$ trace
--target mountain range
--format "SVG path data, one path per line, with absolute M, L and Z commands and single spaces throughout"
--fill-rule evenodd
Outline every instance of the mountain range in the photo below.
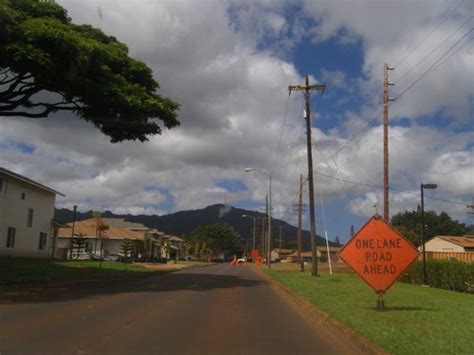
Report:
M 265 217 L 264 213 L 243 209 L 221 204 L 216 204 L 200 209 L 182 211 L 166 215 L 133 215 L 129 214 L 121 215 L 106 211 L 101 214 L 103 218 L 122 218 L 129 222 L 140 223 L 149 228 L 156 228 L 168 234 L 183 236 L 187 236 L 196 228 L 202 225 L 213 224 L 227 224 L 233 227 L 240 236 L 245 239 L 252 238 L 253 222 L 252 218 L 245 218 L 241 215 L 251 216 L 255 218 Z M 273 244 L 276 248 L 279 244 L 280 232 L 283 245 L 287 242 L 296 240 L 297 228 L 280 219 L 272 218 L 272 234 Z M 66 209 L 55 209 L 55 220 L 61 223 L 70 223 L 73 219 L 73 211 Z M 302 230 L 302 240 L 304 249 L 309 249 L 310 245 L 310 232 L 306 230 Z M 76 220 L 82 220 L 92 218 L 92 211 L 84 212 L 77 211 L 76 214 Z M 260 237 L 261 225 L 261 219 L 257 219 L 256 228 L 256 236 L 257 244 Z M 325 239 L 317 235 L 317 245 L 325 245 Z M 338 246 L 335 242 L 329 241 L 329 246 Z

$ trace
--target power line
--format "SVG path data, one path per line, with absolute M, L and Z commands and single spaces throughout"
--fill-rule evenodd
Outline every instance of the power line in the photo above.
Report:
M 316 171 L 314 173 L 321 176 L 340 181 L 352 184 L 357 185 L 375 188 L 379 189 L 383 189 L 383 186 L 364 183 L 349 180 L 332 176 Z M 454 201 L 445 199 L 437 198 L 438 197 L 423 196 L 426 198 L 443 202 L 459 205 L 465 206 L 467 204 L 459 201 Z M 403 193 L 409 194 L 420 197 L 422 195 L 411 191 L 400 189 L 389 185 L 389 189 L 395 191 Z
M 419 48 L 441 25 L 461 6 L 464 2 L 464 0 L 460 0 L 462 1 L 444 17 L 433 30 L 426 35 L 404 58 L 395 65 L 395 69 L 399 66 Z
M 466 46 L 469 42 L 473 40 L 474 38 L 471 38 L 467 41 L 455 51 L 452 53 L 442 61 L 435 66 L 431 71 L 433 71 L 437 69 L 437 68 L 443 64 L 453 56 L 456 54 Z M 430 73 L 431 72 L 427 73 L 430 74 Z
M 285 167 L 282 181 L 285 181 L 287 176 L 289 164 L 292 157 L 293 153 L 296 143 L 300 137 L 300 133 L 301 135 L 303 128 L 304 130 L 304 125 L 300 124 L 295 130 L 294 140 L 293 140 L 288 157 Z M 303 102 L 300 110 L 299 113 L 302 113 L 304 108 L 304 102 Z M 301 161 L 301 154 L 299 157 L 298 164 L 298 168 Z M 298 170 L 297 168 L 296 171 Z
M 273 174 L 274 170 L 275 170 L 276 164 L 280 150 L 283 133 L 286 122 L 288 109 L 290 94 L 289 92 L 287 99 L 287 101 L 285 107 L 285 112 L 283 118 L 280 134 L 280 136 L 277 149 L 274 161 L 273 166 L 271 170 L 271 174 Z
M 472 20 L 473 16 L 472 16 L 467 20 L 452 33 L 434 48 L 424 57 L 419 61 L 412 67 L 399 77 L 395 82 L 395 84 L 399 83 L 401 81 L 411 72 L 420 64 L 422 63 L 428 58 L 446 42 L 450 39 L 464 27 L 468 22 Z
M 403 95 L 404 95 L 420 81 L 427 76 L 433 72 L 432 68 L 436 66 L 450 51 L 468 35 L 474 30 L 474 28 L 472 28 L 468 31 L 457 41 L 440 57 L 427 69 L 420 75 L 401 93 L 394 99 L 396 100 L 400 99 Z

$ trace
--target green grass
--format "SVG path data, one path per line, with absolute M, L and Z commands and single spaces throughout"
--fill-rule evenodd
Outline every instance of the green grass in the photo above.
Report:
M 332 318 L 350 327 L 356 332 L 369 339 L 390 353 L 399 354 L 474 354 L 474 295 L 401 283 L 396 283 L 387 293 L 385 297 L 386 312 L 375 311 L 376 295 L 364 282 L 354 275 L 321 273 L 320 277 L 312 278 L 308 274 L 295 271 L 281 271 L 273 270 L 263 270 L 284 286 L 303 296 L 319 309 L 327 313 Z
M 3 257 L 0 260 L 0 284 L 8 284 L 40 281 L 63 280 L 86 280 L 102 279 L 122 277 L 133 277 L 148 276 L 154 273 L 164 272 L 162 271 L 152 271 L 142 266 L 115 262 L 102 262 L 102 269 L 98 261 L 61 261 L 46 259 L 12 258 Z

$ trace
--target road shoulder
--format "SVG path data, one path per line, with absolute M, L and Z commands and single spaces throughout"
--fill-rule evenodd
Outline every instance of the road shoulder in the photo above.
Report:
M 263 272 L 260 268 L 250 264 L 248 264 L 258 275 L 268 282 L 272 289 L 279 295 L 293 305 L 296 309 L 300 310 L 300 314 L 312 324 L 316 332 L 325 334 L 336 341 L 344 343 L 345 347 L 351 349 L 353 353 L 366 354 L 388 354 L 387 352 L 360 335 L 356 333 L 351 329 L 337 321 L 333 319 L 326 313 L 318 309 L 302 296 L 291 290 L 285 287 L 268 275 Z

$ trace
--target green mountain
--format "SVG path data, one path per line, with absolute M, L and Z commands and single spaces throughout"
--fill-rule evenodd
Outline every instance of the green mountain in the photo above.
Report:
M 183 236 L 187 236 L 196 228 L 202 225 L 213 224 L 227 224 L 233 227 L 240 236 L 244 239 L 252 238 L 253 220 L 250 218 L 243 218 L 242 215 L 248 215 L 256 218 L 260 218 L 266 216 L 262 213 L 243 209 L 221 204 L 215 204 L 202 209 L 182 211 L 162 216 L 154 215 L 116 215 L 109 211 L 105 211 L 102 215 L 105 218 L 122 218 L 130 222 L 141 223 L 149 228 L 156 228 L 168 234 Z M 296 236 L 297 228 L 284 221 L 274 218 L 272 221 L 272 232 L 273 246 L 277 247 L 279 244 L 281 226 L 281 237 L 283 245 L 287 242 L 296 240 Z M 61 223 L 67 223 L 72 221 L 73 217 L 73 211 L 66 209 L 56 209 L 55 214 L 55 219 Z M 305 250 L 310 248 L 310 232 L 306 230 L 302 230 L 302 239 Z M 92 217 L 92 210 L 84 213 L 76 212 L 76 219 L 79 220 L 87 219 Z M 256 227 L 256 239 L 259 241 L 262 224 L 261 220 L 257 220 Z M 317 235 L 317 245 L 325 245 L 325 239 Z M 329 241 L 330 246 L 337 246 L 337 243 Z

